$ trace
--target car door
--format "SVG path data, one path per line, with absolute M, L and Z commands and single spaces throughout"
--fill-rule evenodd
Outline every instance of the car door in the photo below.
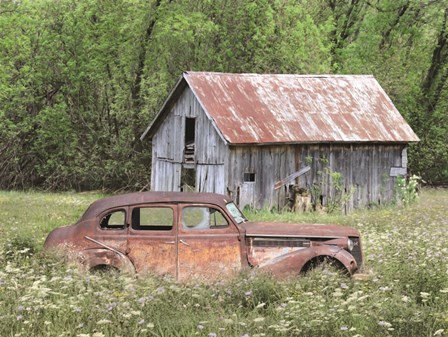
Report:
M 239 231 L 230 219 L 217 207 L 210 205 L 179 205 L 178 238 L 178 279 L 182 281 L 198 279 L 201 280 L 214 280 L 226 278 L 241 269 L 242 264 L 241 259 L 241 249 L 239 237 Z
M 113 209 L 109 209 L 98 216 L 97 221 L 96 230 L 85 235 L 85 239 L 94 242 L 97 248 L 104 248 L 108 249 L 113 248 L 124 255 L 127 247 L 127 234 L 128 230 L 126 224 L 127 215 L 128 211 L 126 207 L 121 207 Z
M 162 204 L 137 205 L 130 209 L 131 215 L 128 239 L 127 255 L 133 263 L 138 273 L 152 273 L 160 275 L 166 275 L 177 276 L 176 239 L 175 220 L 177 217 L 177 209 L 171 205 Z

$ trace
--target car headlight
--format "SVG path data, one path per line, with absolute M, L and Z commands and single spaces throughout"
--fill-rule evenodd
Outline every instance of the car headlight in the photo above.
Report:
M 354 242 L 350 239 L 348 239 L 347 244 L 348 250 L 351 251 L 354 249 Z

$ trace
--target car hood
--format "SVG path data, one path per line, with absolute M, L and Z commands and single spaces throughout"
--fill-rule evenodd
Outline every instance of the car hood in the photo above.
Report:
M 342 237 L 359 237 L 359 231 L 356 229 L 351 227 L 333 224 L 302 224 L 258 222 L 247 222 L 239 225 L 245 230 L 246 236 L 275 237 L 327 237 L 331 238 Z

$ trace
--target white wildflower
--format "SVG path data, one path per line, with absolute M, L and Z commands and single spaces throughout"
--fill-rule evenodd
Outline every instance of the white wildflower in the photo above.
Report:
M 428 298 L 430 295 L 430 293 L 424 292 L 420 292 L 421 297 L 424 298 Z
M 392 326 L 392 324 L 388 322 L 384 321 L 380 321 L 377 323 L 381 326 L 383 326 L 387 328 L 391 328 Z
M 106 336 L 102 333 L 100 332 L 96 332 L 91 336 L 94 337 L 104 337 Z
M 110 320 L 106 319 L 102 319 L 97 322 L 98 325 L 102 325 L 112 323 Z

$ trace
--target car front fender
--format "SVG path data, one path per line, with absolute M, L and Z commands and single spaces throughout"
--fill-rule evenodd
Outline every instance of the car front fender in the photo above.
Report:
M 134 266 L 130 260 L 127 256 L 116 251 L 104 248 L 96 248 L 94 249 L 89 249 L 79 252 L 77 259 L 86 270 L 90 270 L 96 267 L 105 266 L 111 267 L 125 273 L 133 274 L 136 272 Z
M 283 279 L 289 276 L 296 276 L 307 266 L 314 260 L 329 258 L 330 260 L 339 262 L 346 270 L 349 275 L 352 275 L 358 268 L 356 261 L 352 255 L 341 247 L 328 245 L 324 246 L 316 246 L 292 252 L 275 258 L 271 260 L 258 268 L 274 275 L 275 277 Z

